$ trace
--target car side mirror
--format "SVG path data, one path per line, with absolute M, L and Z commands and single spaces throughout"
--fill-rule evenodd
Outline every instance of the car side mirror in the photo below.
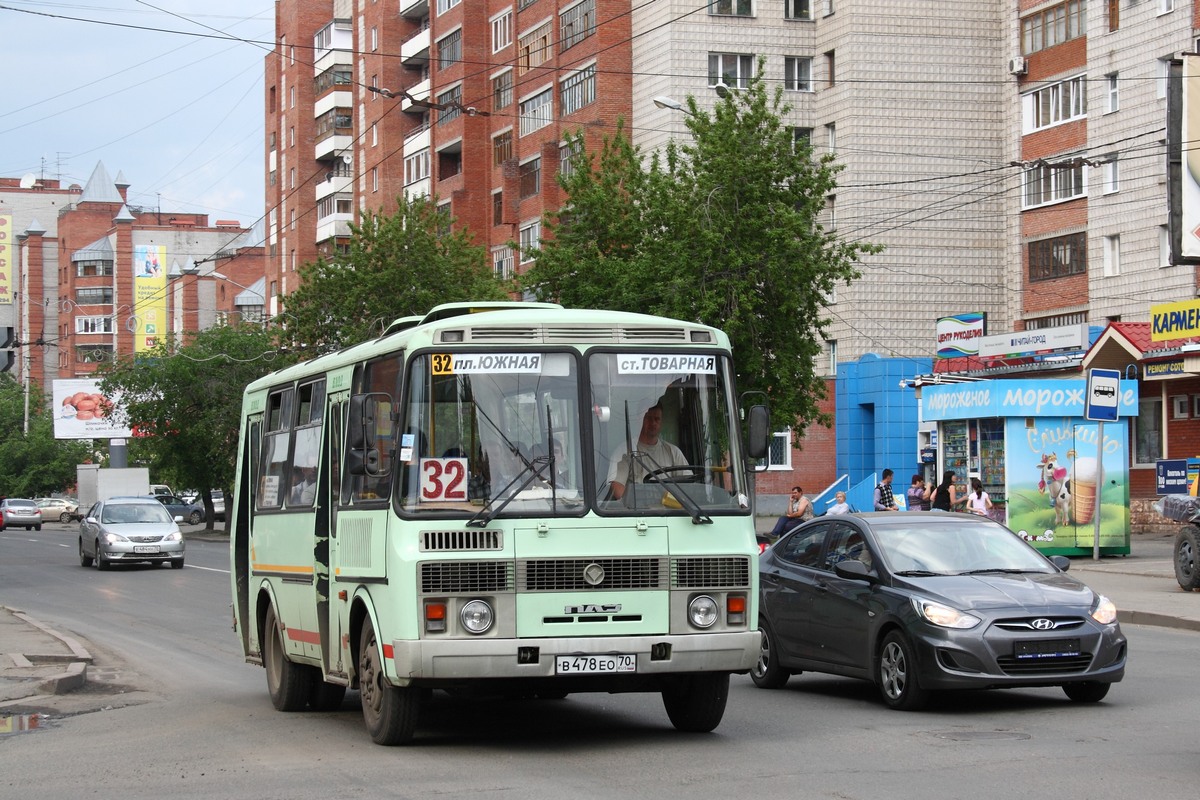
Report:
M 184 518 L 180 515 L 175 515 L 172 520 L 176 523 L 182 523 Z
M 1062 571 L 1065 572 L 1069 570 L 1071 561 L 1066 556 L 1056 555 L 1050 558 L 1051 562 Z
M 850 580 L 861 580 L 873 584 L 880 582 L 878 577 L 871 574 L 866 566 L 863 562 L 856 560 L 845 560 L 834 565 L 835 574 L 839 577 Z

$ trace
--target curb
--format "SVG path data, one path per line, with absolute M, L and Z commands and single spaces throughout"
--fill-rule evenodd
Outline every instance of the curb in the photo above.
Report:
M 76 640 L 51 628 L 22 611 L 11 609 L 14 616 L 60 641 L 70 650 L 70 655 L 58 654 L 23 654 L 23 659 L 31 665 L 40 664 L 67 663 L 66 671 L 43 680 L 38 686 L 38 691 L 43 694 L 59 695 L 68 693 L 85 685 L 87 678 L 87 666 L 94 661 L 92 655 Z
M 1191 631 L 1200 632 L 1200 620 L 1195 620 L 1158 613 L 1133 610 L 1127 611 L 1118 610 L 1118 619 L 1122 624 L 1143 625 Z

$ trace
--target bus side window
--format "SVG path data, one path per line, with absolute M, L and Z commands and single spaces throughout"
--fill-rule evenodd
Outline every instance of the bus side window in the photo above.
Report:
M 293 390 L 289 388 L 271 393 L 268 399 L 267 412 L 267 429 L 263 438 L 259 483 L 255 490 L 258 509 L 275 509 L 281 507 L 288 487 L 286 481 L 290 461 L 291 417 Z

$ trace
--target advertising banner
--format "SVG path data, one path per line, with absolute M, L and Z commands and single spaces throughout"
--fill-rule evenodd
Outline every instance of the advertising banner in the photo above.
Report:
M 1007 525 L 1040 550 L 1054 554 L 1071 555 L 1092 554 L 1095 533 L 1096 494 L 1100 492 L 1100 548 L 1110 553 L 1128 553 L 1130 524 L 1129 505 L 1127 426 L 1105 425 L 1103 442 L 1099 441 L 1099 424 L 1071 417 L 1033 419 L 1013 418 L 1006 420 Z
M 1200 257 L 1200 149 L 1193 144 L 1200 138 L 1200 57 L 1192 54 L 1184 54 L 1182 61 L 1182 131 L 1179 144 L 1182 148 L 1181 193 L 1181 255 L 1185 257 Z
M 55 439 L 127 438 L 131 433 L 129 428 L 115 423 L 108 418 L 115 400 L 101 395 L 98 379 L 64 379 L 53 381 L 52 389 Z
M 13 217 L 10 212 L 0 211 L 0 305 L 11 305 L 13 301 L 12 278 L 15 271 L 16 250 L 13 232 Z
M 936 326 L 937 345 L 936 358 L 950 358 L 978 354 L 979 344 L 986 331 L 986 315 L 981 312 L 972 312 L 940 318 Z
M 140 353 L 154 348 L 166 332 L 164 328 L 167 322 L 166 277 L 163 266 L 166 261 L 166 247 L 159 245 L 136 245 L 134 249 L 134 312 L 137 322 L 134 338 L 134 351 Z

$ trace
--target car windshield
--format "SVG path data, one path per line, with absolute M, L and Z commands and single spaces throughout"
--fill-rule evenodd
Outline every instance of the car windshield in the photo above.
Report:
M 168 523 L 173 520 L 161 504 L 139 503 L 137 504 L 116 504 L 106 505 L 102 512 L 101 523 L 123 524 L 140 523 Z
M 871 528 L 880 553 L 893 574 L 928 573 L 943 575 L 954 575 L 993 572 L 1027 572 L 1050 573 L 1055 569 L 1047 560 L 1004 526 L 988 520 L 961 520 L 948 516 L 945 521 L 924 521 L 907 523 L 902 520 L 872 523 Z

